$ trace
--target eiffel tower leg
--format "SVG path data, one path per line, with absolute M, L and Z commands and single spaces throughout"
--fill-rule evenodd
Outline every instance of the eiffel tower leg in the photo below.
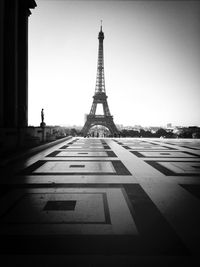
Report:
M 85 123 L 83 128 L 82 129 L 83 136 L 86 136 L 87 135 L 89 130 L 91 127 L 92 126 L 90 121 L 88 119 Z

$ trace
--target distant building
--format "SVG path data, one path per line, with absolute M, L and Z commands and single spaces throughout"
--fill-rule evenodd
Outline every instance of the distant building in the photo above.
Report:
M 133 128 L 133 130 L 138 131 L 144 128 L 140 125 L 135 125 Z
M 153 126 L 155 127 L 149 127 L 149 129 L 148 130 L 152 132 L 150 133 L 155 133 L 162 127 Z
M 167 128 L 172 128 L 172 123 L 167 123 Z
M 116 124 L 117 128 L 120 130 L 124 129 L 124 128 L 123 124 Z

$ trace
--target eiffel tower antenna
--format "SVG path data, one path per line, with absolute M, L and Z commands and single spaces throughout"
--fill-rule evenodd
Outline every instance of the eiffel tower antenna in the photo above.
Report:
M 115 125 L 109 109 L 107 101 L 107 97 L 105 89 L 104 65 L 103 43 L 104 38 L 104 34 L 102 30 L 102 21 L 101 19 L 101 24 L 100 31 L 98 35 L 99 45 L 98 53 L 97 72 L 96 80 L 95 93 L 93 97 L 93 101 L 91 109 L 84 126 L 82 130 L 83 135 L 86 136 L 92 126 L 99 125 L 104 126 L 109 129 L 110 133 L 114 136 L 117 135 L 118 131 Z M 103 108 L 103 115 L 96 115 L 96 111 L 97 107 L 98 104 L 102 104 Z

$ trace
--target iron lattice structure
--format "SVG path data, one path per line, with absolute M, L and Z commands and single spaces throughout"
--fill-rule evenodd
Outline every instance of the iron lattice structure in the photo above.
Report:
M 95 89 L 95 93 L 93 97 L 93 101 L 92 106 L 90 112 L 87 116 L 87 118 L 84 126 L 82 130 L 83 135 L 86 136 L 90 128 L 96 125 L 101 125 L 107 127 L 113 136 L 119 133 L 118 132 L 116 125 L 115 125 L 108 106 L 107 97 L 105 89 L 104 65 L 103 45 L 104 35 L 104 34 L 102 30 L 102 25 L 98 36 L 99 42 L 98 56 L 97 71 L 96 84 Z M 102 104 L 103 108 L 103 115 L 96 115 L 97 104 Z

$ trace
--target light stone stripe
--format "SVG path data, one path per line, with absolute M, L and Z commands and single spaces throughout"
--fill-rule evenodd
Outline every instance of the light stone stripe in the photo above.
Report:
M 108 143 L 117 156 L 122 160 L 124 164 L 133 175 L 136 176 L 136 179 L 160 211 L 175 230 L 180 237 L 188 248 L 194 252 L 200 252 L 200 247 L 196 245 L 198 244 L 200 219 L 200 209 L 199 200 L 183 188 L 177 184 L 168 182 L 174 177 L 168 177 L 161 174 L 156 173 L 152 168 L 147 167 L 145 162 L 128 151 L 124 149 L 119 145 L 117 143 L 110 140 L 107 140 Z

